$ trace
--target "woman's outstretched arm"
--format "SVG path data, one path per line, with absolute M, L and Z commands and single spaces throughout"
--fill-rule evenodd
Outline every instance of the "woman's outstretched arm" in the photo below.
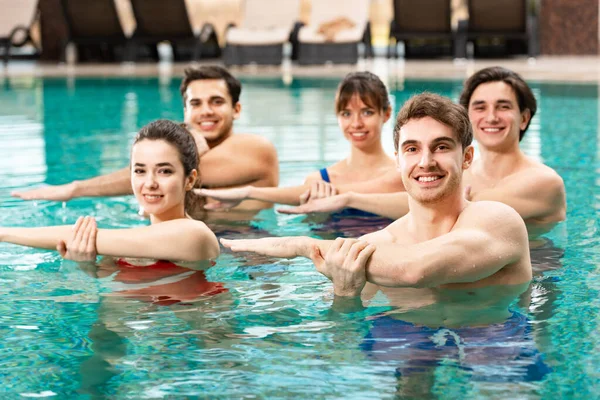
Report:
M 215 235 L 203 222 L 182 218 L 152 225 L 125 229 L 99 229 L 96 238 L 96 247 L 98 255 L 160 259 L 176 261 L 196 261 L 216 258 L 219 254 L 219 246 Z M 18 227 L 0 228 L 0 241 L 26 246 L 47 249 L 56 249 L 60 242 L 68 242 L 71 238 L 74 227 L 70 225 L 60 226 L 25 228 Z

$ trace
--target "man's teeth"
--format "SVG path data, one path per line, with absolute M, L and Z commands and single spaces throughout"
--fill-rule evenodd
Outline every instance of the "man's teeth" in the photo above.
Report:
M 423 182 L 432 182 L 441 178 L 437 176 L 429 176 L 427 177 L 420 177 L 419 176 L 418 181 Z
M 498 128 L 484 128 L 483 131 L 491 133 L 495 133 L 500 131 L 502 129 Z
M 215 125 L 215 122 L 201 122 L 200 124 L 201 126 L 205 126 L 207 127 Z

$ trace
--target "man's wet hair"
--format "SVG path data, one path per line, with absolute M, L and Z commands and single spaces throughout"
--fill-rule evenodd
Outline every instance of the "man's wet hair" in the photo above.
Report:
M 537 102 L 530 88 L 520 75 L 506 68 L 496 66 L 483 69 L 475 73 L 465 81 L 459 102 L 464 107 L 468 110 L 469 105 L 472 95 L 478 86 L 485 83 L 501 81 L 505 83 L 511 87 L 516 96 L 520 112 L 523 112 L 528 109 L 530 113 L 530 119 L 525 129 L 520 130 L 520 139 L 521 141 L 528 128 L 531 121 L 537 110 Z
M 386 111 L 390 108 L 390 104 L 387 89 L 378 76 L 370 72 L 354 72 L 347 75 L 341 82 L 338 87 L 336 95 L 335 104 L 336 113 L 341 112 L 347 105 L 353 96 L 357 94 L 364 104 L 378 111 Z
M 395 150 L 399 151 L 399 138 L 401 128 L 411 120 L 429 117 L 451 128 L 456 137 L 461 144 L 463 149 L 467 148 L 472 143 L 473 135 L 471 124 L 465 108 L 459 105 L 454 103 L 448 98 L 428 92 L 425 92 L 414 96 L 407 100 L 397 115 L 396 124 L 394 130 L 394 142 Z
M 229 94 L 232 100 L 232 105 L 235 106 L 239 101 L 241 90 L 241 82 L 236 78 L 230 74 L 228 70 L 222 67 L 214 65 L 207 65 L 205 66 L 189 67 L 184 70 L 184 77 L 180 86 L 180 92 L 184 102 L 184 108 L 186 101 L 186 90 L 190 83 L 197 80 L 224 80 L 227 86 Z

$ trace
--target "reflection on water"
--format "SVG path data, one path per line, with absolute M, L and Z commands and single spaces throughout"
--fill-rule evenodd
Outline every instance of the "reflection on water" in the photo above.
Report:
M 90 275 L 73 264 L 62 263 L 55 253 L 0 244 L 0 326 L 4 397 L 35 396 L 110 398 L 207 397 L 307 398 L 506 398 L 506 393 L 518 393 L 520 398 L 594 398 L 600 383 L 598 374 L 600 338 L 598 327 L 600 279 L 596 269 L 600 261 L 599 219 L 597 86 L 533 84 L 541 106 L 522 148 L 559 171 L 567 186 L 568 220 L 554 229 L 543 242 L 532 245 L 533 283 L 526 289 L 496 293 L 429 292 L 418 296 L 408 291 L 379 291 L 350 313 L 334 307 L 330 283 L 305 259 L 283 260 L 224 252 L 214 266 L 199 271 L 160 266 L 143 270 L 121 266 Z M 33 79 L 5 82 L 0 95 L 0 198 L 4 212 L 0 214 L 0 225 L 25 226 L 73 223 L 79 215 L 94 215 L 103 227 L 145 225 L 132 198 L 80 199 L 66 203 L 24 202 L 9 197 L 9 191 L 37 184 L 56 184 L 111 171 L 126 165 L 132 136 L 139 127 L 156 118 L 182 119 L 182 107 L 177 78 L 159 85 L 157 79 Z M 333 113 L 334 91 L 339 79 L 295 79 L 290 82 L 266 78 L 245 80 L 242 95 L 243 111 L 235 131 L 263 134 L 274 142 L 280 154 L 283 185 L 300 183 L 308 173 L 339 159 L 348 152 Z M 269 209 L 254 213 L 212 213 L 205 221 L 220 237 L 309 236 L 331 239 L 338 236 L 355 237 L 387 226 L 389 220 L 345 215 L 323 218 L 279 214 Z M 413 93 L 428 90 L 458 98 L 461 82 L 390 81 L 395 111 Z M 384 128 L 385 148 L 392 151 L 390 122 Z

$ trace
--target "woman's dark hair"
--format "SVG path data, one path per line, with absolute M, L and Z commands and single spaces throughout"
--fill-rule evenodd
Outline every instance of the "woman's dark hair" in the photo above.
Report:
M 207 65 L 203 66 L 186 68 L 184 71 L 184 77 L 180 86 L 180 91 L 185 107 L 186 97 L 186 91 L 189 84 L 194 81 L 199 80 L 224 80 L 227 86 L 229 94 L 232 100 L 232 105 L 234 106 L 238 103 L 241 92 L 241 84 L 239 80 L 229 73 L 228 69 L 215 65 Z
M 344 109 L 355 94 L 358 94 L 363 103 L 372 108 L 379 111 L 387 111 L 390 107 L 388 92 L 383 82 L 374 74 L 370 72 L 355 72 L 347 75 L 341 82 L 338 87 L 336 95 L 335 104 L 336 113 L 340 112 Z
M 196 143 L 191 133 L 185 128 L 185 124 L 179 124 L 165 119 L 152 122 L 142 127 L 136 136 L 133 145 L 145 140 L 163 140 L 176 148 L 181 162 L 183 166 L 186 178 L 191 174 L 192 170 L 198 170 L 198 176 L 194 186 L 199 186 L 200 179 L 199 164 L 199 158 Z M 191 208 L 197 200 L 197 197 L 191 190 L 186 192 L 185 203 L 184 202 L 186 211 L 191 210 Z
M 522 139 L 531 121 L 537 110 L 537 102 L 530 88 L 520 75 L 506 68 L 496 66 L 483 69 L 473 74 L 464 84 L 463 90 L 460 96 L 460 104 L 468 110 L 471 97 L 478 86 L 485 83 L 501 81 L 505 83 L 511 87 L 516 96 L 520 112 L 523 112 L 528 109 L 530 113 L 530 119 L 525 129 L 521 130 L 519 140 Z

